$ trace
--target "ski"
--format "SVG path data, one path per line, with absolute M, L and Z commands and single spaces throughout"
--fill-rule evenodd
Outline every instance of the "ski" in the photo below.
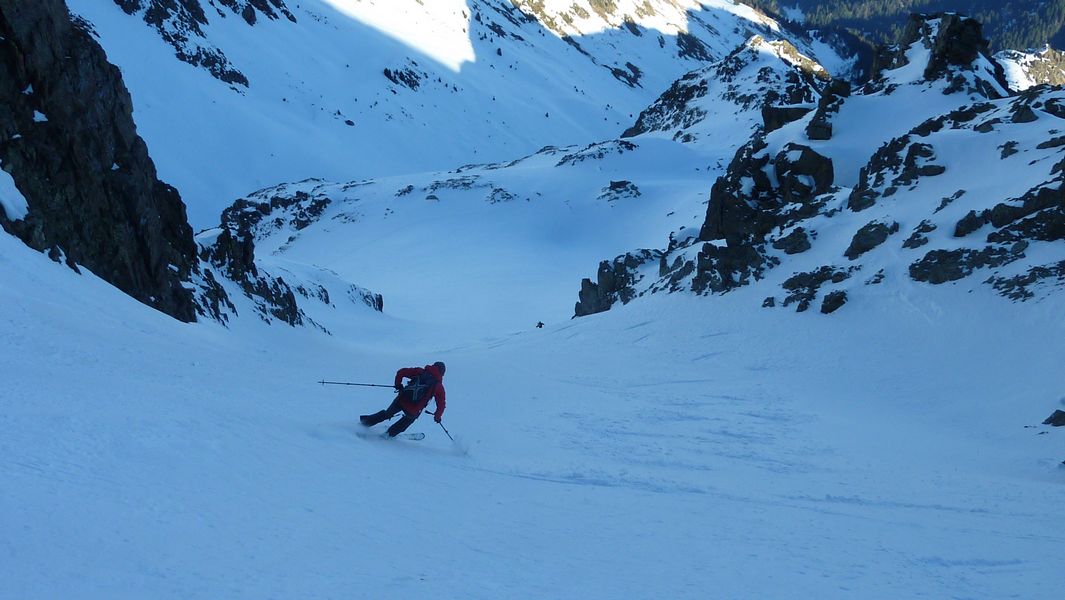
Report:
M 356 432 L 356 435 L 361 438 L 368 439 L 382 439 L 387 440 L 392 438 L 385 432 L 379 434 L 370 432 Z M 411 440 L 413 441 L 422 440 L 425 438 L 425 434 L 421 432 L 415 433 L 401 433 L 394 436 L 397 439 Z

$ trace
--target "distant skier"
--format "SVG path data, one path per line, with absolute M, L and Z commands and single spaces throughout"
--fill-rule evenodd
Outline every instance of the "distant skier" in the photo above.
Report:
M 390 437 L 394 437 L 408 428 L 422 413 L 431 398 L 435 399 L 436 407 L 434 415 L 435 422 L 440 423 L 445 407 L 445 391 L 442 381 L 445 370 L 445 364 L 438 361 L 431 365 L 399 369 L 396 374 L 394 386 L 398 394 L 389 407 L 374 414 L 360 416 L 361 423 L 367 427 L 375 425 L 389 419 L 402 412 L 403 416 L 388 428 L 387 433 Z M 406 386 L 401 384 L 404 377 L 409 380 Z

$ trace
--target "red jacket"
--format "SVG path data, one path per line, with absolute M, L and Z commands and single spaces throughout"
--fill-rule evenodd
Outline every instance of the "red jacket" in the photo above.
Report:
M 416 367 L 398 369 L 395 378 L 395 385 L 400 387 L 403 378 L 414 379 L 423 373 L 427 373 L 437 380 L 436 385 L 422 391 L 419 397 L 412 399 L 411 394 L 401 393 L 399 399 L 404 412 L 412 416 L 418 415 L 426 408 L 430 398 L 435 399 L 436 405 L 435 418 L 440 419 L 445 409 L 445 391 L 442 381 L 443 376 L 437 367 L 430 364 L 422 368 Z

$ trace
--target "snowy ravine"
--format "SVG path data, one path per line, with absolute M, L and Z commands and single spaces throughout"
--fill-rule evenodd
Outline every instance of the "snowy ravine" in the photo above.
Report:
M 1020 306 L 958 292 L 883 294 L 861 311 L 811 318 L 758 309 L 745 288 L 715 302 L 679 295 L 654 297 L 600 315 L 492 337 L 465 336 L 459 323 L 401 322 L 368 310 L 355 338 L 244 321 L 243 331 L 178 323 L 122 295 L 102 282 L 52 263 L 7 236 L 0 236 L 1 353 L 0 436 L 0 596 L 7 598 L 372 598 L 402 596 L 453 598 L 801 598 L 1053 598 L 1061 591 L 1064 535 L 1051 520 L 1064 498 L 1065 432 L 1038 425 L 1064 395 L 1058 374 L 1065 345 L 1060 302 Z M 448 362 L 446 425 L 459 442 L 456 448 L 427 417 L 411 428 L 429 435 L 422 443 L 360 439 L 356 417 L 389 402 L 388 391 L 319 387 L 321 377 L 388 383 L 395 368 L 440 359 Z
M 459 164 L 522 156 L 546 145 L 583 144 L 615 136 L 672 81 L 688 71 L 723 57 L 752 35 L 790 38 L 804 53 L 845 71 L 849 64 L 824 42 L 782 31 L 776 22 L 733 0 L 520 1 L 494 0 L 313 0 L 260 2 L 207 0 L 67 0 L 72 11 L 91 24 L 110 61 L 119 66 L 133 99 L 138 130 L 150 147 L 162 179 L 181 190 L 194 228 L 213 226 L 220 211 L 242 193 L 282 182 L 318 177 L 336 181 L 447 169 Z M 184 55 L 214 57 L 215 70 L 179 61 L 165 34 Z M 188 7 L 200 7 L 205 23 L 198 23 Z M 286 12 L 271 9 L 272 19 L 262 10 L 270 5 L 287 7 Z M 250 11 L 254 24 L 237 14 Z
M 246 59 L 266 47 L 274 57 L 292 49 L 274 40 L 308 41 L 288 63 L 325 82 L 343 63 L 307 59 L 344 38 L 343 52 L 375 47 L 390 61 L 409 48 L 325 31 L 340 19 L 308 20 L 308 7 L 345 6 L 401 38 L 403 19 L 387 21 L 386 2 L 203 0 L 213 9 L 289 5 L 302 28 L 260 15 L 254 31 L 235 15 L 210 19 L 209 37 L 252 81 L 243 93 L 173 58 L 173 48 L 109 0 L 71 0 L 130 78 L 138 121 L 165 171 L 204 215 L 245 195 L 198 237 L 201 265 L 280 277 L 305 292 L 291 326 L 258 318 L 272 309 L 239 289 L 255 281 L 218 278 L 235 305 L 216 320 L 183 324 L 125 295 L 84 268 L 80 274 L 0 232 L 0 600 L 154 598 L 574 598 L 1056 599 L 1065 587 L 1065 534 L 1055 520 L 1065 499 L 1065 429 L 1039 424 L 1064 403 L 1065 296 L 1057 276 L 1026 301 L 1011 302 L 983 282 L 990 272 L 933 286 L 907 277 L 915 252 L 896 237 L 861 256 L 863 276 L 840 282 L 856 299 L 831 315 L 761 307 L 795 271 L 842 261 L 848 239 L 871 218 L 899 219 L 906 235 L 925 218 L 940 220 L 925 236 L 929 249 L 983 245 L 994 224 L 973 217 L 1032 189 L 1060 189 L 1062 91 L 1039 89 L 1017 100 L 943 93 L 946 79 L 924 80 L 921 45 L 901 49 L 912 62 L 886 71 L 893 88 L 842 98 L 803 45 L 774 41 L 738 25 L 746 9 L 724 1 L 654 0 L 654 6 L 686 11 L 698 5 L 730 23 L 704 66 L 668 86 L 675 73 L 655 73 L 655 91 L 626 86 L 590 59 L 541 93 L 551 96 L 577 79 L 610 91 L 589 104 L 565 101 L 572 122 L 589 113 L 616 120 L 570 132 L 555 109 L 505 141 L 475 143 L 499 115 L 472 126 L 464 143 L 441 151 L 464 121 L 439 131 L 405 87 L 394 94 L 410 120 L 365 119 L 380 129 L 348 148 L 344 121 L 317 122 L 316 85 L 296 88 L 310 104 L 279 106 L 297 75 Z M 767 153 L 797 164 L 803 152 L 784 148 L 827 112 L 835 137 L 810 143 L 836 164 L 836 186 L 802 222 L 814 232 L 808 252 L 787 253 L 764 280 L 719 294 L 649 293 L 602 313 L 571 320 L 577 283 L 601 258 L 664 244 L 697 260 L 710 187 L 765 122 L 764 99 L 809 111 L 766 134 Z M 321 385 L 322 379 L 389 385 L 397 368 L 447 362 L 445 432 L 425 416 L 411 427 L 424 441 L 383 440 L 358 425 L 358 416 L 387 406 L 391 390 Z M 656 52 L 655 16 L 633 28 L 589 12 L 576 31 L 594 34 L 596 18 L 617 29 L 581 42 L 601 59 L 621 34 L 653 64 L 674 59 Z M 924 140 L 943 164 L 888 194 L 884 186 L 897 175 L 885 142 L 897 139 L 896 155 Z M 1057 220 L 1019 249 L 1016 268 L 1062 260 Z M 442 102 L 458 113 L 483 108 L 484 94 L 505 82 L 515 98 L 544 83 L 482 74 L 480 93 Z M 457 16 L 442 1 L 412 23 L 453 32 Z M 15 217 L 33 208 L 7 180 L 0 181 L 4 212 Z M 371 149 L 393 128 L 422 133 L 378 156 Z M 514 43 L 496 57 L 522 52 L 530 64 L 549 65 L 556 54 Z M 978 87 L 990 64 L 981 60 L 951 79 Z M 818 187 L 814 176 L 794 170 L 788 194 Z M 457 47 L 435 39 L 440 77 Z M 568 15 L 569 1 L 522 2 Z M 647 250 L 645 287 L 656 283 L 655 251 Z M 874 205 L 843 209 L 859 186 Z M 454 160 L 477 147 L 490 155 L 462 167 Z M 543 136 L 558 146 L 516 151 Z M 322 179 L 280 182 L 312 168 Z M 962 178 L 972 191 L 944 203 Z M 236 114 L 232 129 L 218 128 L 220 114 Z M 507 35 L 542 27 L 524 20 Z M 541 113 L 532 100 L 512 114 Z M 767 193 L 786 187 L 780 169 Z M 383 62 L 359 66 L 376 77 Z M 413 147 L 407 171 L 394 170 Z M 976 228 L 953 236 L 961 220 Z

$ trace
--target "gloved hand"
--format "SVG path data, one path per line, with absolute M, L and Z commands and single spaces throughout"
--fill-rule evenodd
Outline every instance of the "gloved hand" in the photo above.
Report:
M 396 384 L 395 383 L 394 388 L 396 392 L 400 392 L 404 389 L 403 388 L 400 384 Z
M 434 421 L 439 424 L 441 421 L 442 417 L 439 415 L 434 415 Z

